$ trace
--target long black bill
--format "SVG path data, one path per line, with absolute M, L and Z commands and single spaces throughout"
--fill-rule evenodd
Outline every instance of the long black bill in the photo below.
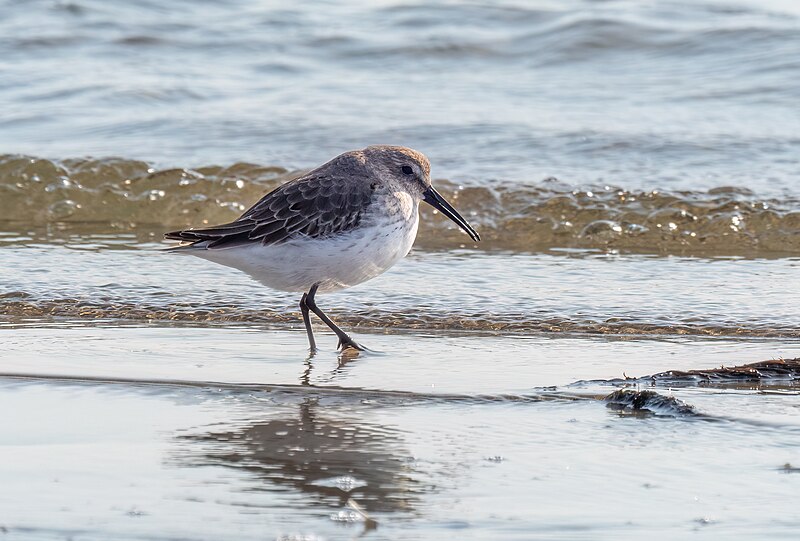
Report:
M 458 212 L 431 186 L 423 192 L 423 200 L 441 212 L 453 221 L 471 237 L 475 241 L 480 241 L 480 236 Z

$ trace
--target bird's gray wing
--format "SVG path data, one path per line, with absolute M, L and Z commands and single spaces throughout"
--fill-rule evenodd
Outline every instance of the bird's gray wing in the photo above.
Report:
M 208 248 L 231 247 L 235 245 L 258 243 L 265 245 L 278 244 L 300 236 L 319 238 L 332 236 L 357 227 L 361 221 L 372 200 L 372 191 L 368 179 L 358 177 L 313 173 L 286 183 L 266 195 L 236 220 L 230 223 L 201 229 L 192 229 L 167 233 L 164 238 L 194 243 L 208 241 L 204 246 Z

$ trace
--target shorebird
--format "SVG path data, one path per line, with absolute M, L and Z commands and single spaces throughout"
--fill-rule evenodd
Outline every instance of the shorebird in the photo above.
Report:
M 379 145 L 344 153 L 304 175 L 280 186 L 267 194 L 233 222 L 208 228 L 190 229 L 166 233 L 165 239 L 182 241 L 181 245 L 171 250 L 201 257 L 243 271 L 271 289 L 302 293 L 300 305 L 311 352 L 317 351 L 309 313 L 313 312 L 338 336 L 340 348 L 365 349 L 337 326 L 316 304 L 315 294 L 348 288 L 380 275 L 408 254 L 416 237 L 419 221 L 418 204 L 423 200 L 452 220 L 475 241 L 480 241 L 479 235 L 468 223 L 431 185 L 429 161 L 423 154 L 407 147 Z

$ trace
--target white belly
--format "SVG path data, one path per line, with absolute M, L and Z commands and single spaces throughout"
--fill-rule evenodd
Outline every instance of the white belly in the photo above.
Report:
M 407 255 L 416 237 L 419 218 L 415 204 L 411 215 L 408 219 L 399 219 L 393 223 L 381 226 L 373 225 L 362 227 L 341 235 L 324 239 L 302 238 L 276 245 L 266 246 L 257 244 L 227 248 L 190 250 L 186 252 L 245 272 L 258 281 L 273 289 L 292 292 L 307 291 L 317 283 L 320 292 L 329 292 L 354 286 L 381 274 Z

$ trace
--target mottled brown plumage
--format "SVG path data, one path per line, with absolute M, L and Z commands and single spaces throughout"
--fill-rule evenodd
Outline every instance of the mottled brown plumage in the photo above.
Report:
M 347 152 L 308 173 L 281 186 L 266 195 L 235 221 L 207 228 L 191 229 L 171 232 L 164 235 L 167 239 L 193 243 L 205 242 L 203 246 L 210 249 L 254 243 L 265 245 L 278 244 L 302 235 L 312 238 L 323 238 L 346 232 L 358 227 L 369 210 L 377 188 L 375 173 L 365 154 L 379 153 L 391 156 L 395 152 L 412 159 L 420 164 L 425 171 L 430 171 L 427 159 L 419 153 L 402 147 L 376 146 L 359 151 Z

